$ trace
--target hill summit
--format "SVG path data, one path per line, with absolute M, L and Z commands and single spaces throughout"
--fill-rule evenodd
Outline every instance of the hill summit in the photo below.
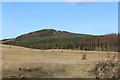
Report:
M 60 31 L 52 29 L 44 29 L 40 30 L 28 33 L 29 34 L 24 34 L 20 36 L 19 36 L 15 39 L 20 41 L 21 40 L 26 40 L 35 38 L 46 37 L 55 37 L 53 38 L 58 37 L 60 38 L 65 37 L 76 37 L 80 36 L 78 37 L 82 36 L 81 37 L 85 36 L 89 36 L 91 35 L 79 34 L 72 33 L 65 31 Z

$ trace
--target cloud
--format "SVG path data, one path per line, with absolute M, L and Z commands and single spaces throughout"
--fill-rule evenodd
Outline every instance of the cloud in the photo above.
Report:
M 67 2 L 119 2 L 120 0 L 64 0 Z
M 66 0 L 66 2 L 96 2 L 96 0 Z
M 81 6 L 85 5 L 92 4 L 96 2 L 119 2 L 120 0 L 64 0 L 67 2 L 73 4 L 77 4 Z

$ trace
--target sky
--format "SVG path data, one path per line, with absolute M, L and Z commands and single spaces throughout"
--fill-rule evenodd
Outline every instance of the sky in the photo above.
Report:
M 3 2 L 119 2 L 119 0 L 0 0 Z
M 43 29 L 54 29 L 64 31 L 68 31 L 70 32 L 83 34 L 102 35 L 112 33 L 117 33 L 118 31 L 118 3 L 116 2 L 95 2 L 79 3 L 61 2 L 3 2 L 2 5 L 2 37 L 0 37 L 0 39 L 14 38 L 20 35 L 35 31 Z

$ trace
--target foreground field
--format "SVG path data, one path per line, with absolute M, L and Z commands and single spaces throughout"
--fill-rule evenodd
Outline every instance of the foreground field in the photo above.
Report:
M 40 77 L 49 78 L 85 78 L 91 78 L 95 77 L 93 73 L 92 75 L 90 72 L 92 70 L 96 63 L 97 63 L 101 60 L 106 60 L 107 58 L 107 52 L 89 51 L 70 50 L 61 50 L 63 49 L 55 50 L 42 50 L 30 49 L 21 47 L 5 45 L 1 45 L 2 49 L 3 61 L 3 72 L 2 77 L 7 78 L 11 77 L 15 77 L 20 78 L 20 77 L 33 78 L 42 78 Z M 118 54 L 115 52 L 109 52 L 111 58 L 114 54 Z M 85 54 L 86 54 L 86 60 L 82 60 L 82 55 Z

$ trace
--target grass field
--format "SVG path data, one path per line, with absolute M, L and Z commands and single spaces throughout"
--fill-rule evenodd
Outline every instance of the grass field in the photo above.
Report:
M 0 57 L 3 61 L 2 70 L 2 77 L 4 78 L 15 77 L 19 78 L 23 77 L 30 78 L 50 78 L 91 78 L 95 77 L 93 73 L 92 75 L 90 72 L 92 70 L 96 63 L 97 63 L 101 60 L 106 60 L 107 58 L 107 52 L 97 51 L 88 51 L 70 50 L 64 50 L 60 49 L 52 50 L 54 49 L 48 50 L 44 50 L 30 49 L 21 47 L 6 45 L 0 45 L 0 50 L 2 50 L 2 57 Z M 115 52 L 109 52 L 111 58 L 114 54 L 118 54 Z M 82 55 L 85 54 L 86 54 L 86 60 L 82 60 Z

